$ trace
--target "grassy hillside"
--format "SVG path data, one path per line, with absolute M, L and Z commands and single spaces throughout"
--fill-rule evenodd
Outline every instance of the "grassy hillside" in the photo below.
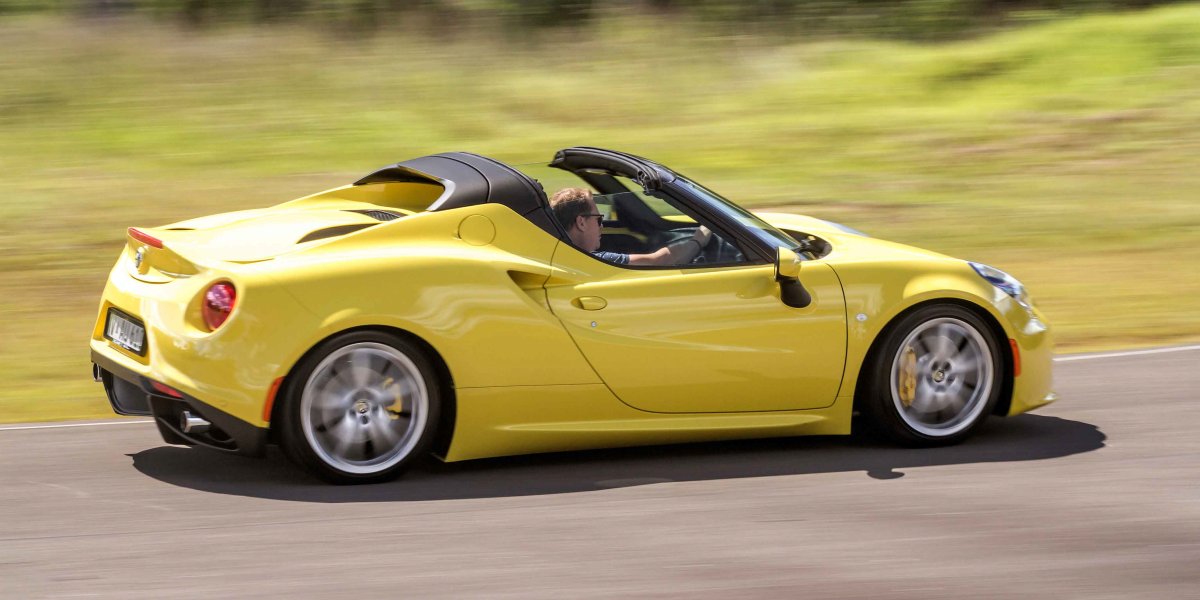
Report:
M 545 160 L 559 147 L 583 143 L 624 149 L 669 163 L 746 206 L 778 206 L 843 222 L 876 235 L 1000 266 L 1024 280 L 1057 327 L 1065 351 L 1200 340 L 1200 4 L 1086 18 L 936 47 L 861 41 L 771 44 L 744 38 L 709 38 L 673 25 L 615 20 L 588 34 L 556 33 L 526 42 L 427 38 L 418 34 L 354 40 L 280 28 L 222 30 L 201 35 L 124 21 L 98 24 L 11 17 L 0 25 L 0 182 L 0 312 L 0 422 L 109 414 L 98 384 L 90 383 L 86 342 L 106 274 L 122 244 L 123 228 L 278 202 L 349 181 L 376 166 L 426 153 L 463 148 L 518 163 Z

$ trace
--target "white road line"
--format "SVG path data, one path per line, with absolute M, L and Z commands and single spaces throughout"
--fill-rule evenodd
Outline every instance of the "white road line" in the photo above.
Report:
M 1085 360 L 1144 355 L 1157 354 L 1200 350 L 1200 345 L 1184 346 L 1128 351 L 1075 355 L 1055 357 L 1054 362 L 1063 362 Z
M 58 428 L 99 426 L 154 423 L 154 420 L 126 420 L 122 421 L 95 422 L 83 423 L 69 423 L 61 424 L 39 425 L 0 426 L 0 431 L 17 430 L 45 429 Z
M 1054 362 L 1063 362 L 1109 358 L 1192 351 L 1200 351 L 1200 345 L 1191 345 L 1173 347 L 1128 351 L 1063 356 L 1054 358 Z M 0 426 L 0 431 L 45 429 L 115 425 L 140 424 L 153 423 L 153 420 L 123 420 L 116 421 L 35 425 Z

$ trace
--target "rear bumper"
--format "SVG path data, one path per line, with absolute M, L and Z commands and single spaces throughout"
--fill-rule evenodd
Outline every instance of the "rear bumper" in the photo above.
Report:
M 181 397 L 176 398 L 155 390 L 150 379 L 93 350 L 91 356 L 94 367 L 94 377 L 103 383 L 106 394 L 114 412 L 124 415 L 152 416 L 164 440 L 170 444 L 198 445 L 226 452 L 260 457 L 264 453 L 268 438 L 268 429 L 257 427 L 183 392 L 178 392 Z M 186 410 L 213 424 L 205 433 L 185 433 L 180 426 L 181 414 Z

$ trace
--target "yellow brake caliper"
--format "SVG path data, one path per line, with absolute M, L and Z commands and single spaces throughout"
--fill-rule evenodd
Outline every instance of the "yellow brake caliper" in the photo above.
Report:
M 905 407 L 911 406 L 915 396 L 915 391 L 917 380 L 917 365 L 916 354 L 914 350 L 910 345 L 904 349 L 901 361 L 898 385 L 900 398 Z
M 396 420 L 403 411 L 403 400 L 402 396 L 398 394 L 394 400 L 393 409 L 388 411 L 391 420 Z M 390 388 L 395 382 L 394 378 L 388 377 L 384 383 L 384 389 Z

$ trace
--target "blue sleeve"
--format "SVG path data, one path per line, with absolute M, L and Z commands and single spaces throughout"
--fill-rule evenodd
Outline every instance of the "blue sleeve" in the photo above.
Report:
M 593 256 L 603 261 L 619 265 L 629 265 L 629 255 L 625 254 L 605 251 L 592 252 Z

